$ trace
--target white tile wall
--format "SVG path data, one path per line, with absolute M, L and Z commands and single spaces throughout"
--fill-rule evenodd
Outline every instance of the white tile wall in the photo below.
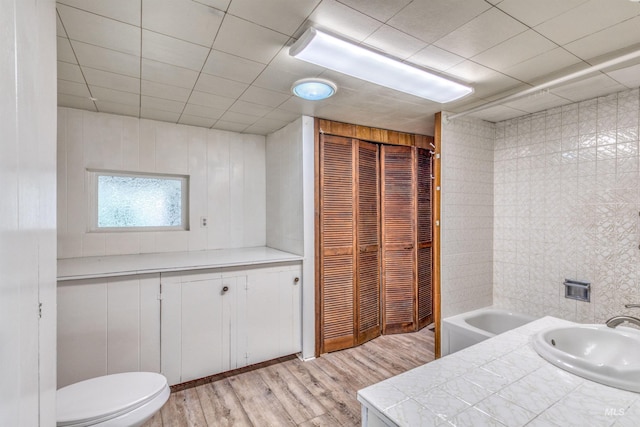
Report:
M 640 189 L 638 130 L 640 106 L 639 93 L 636 89 L 553 109 L 497 124 L 495 145 L 494 272 L 494 301 L 497 305 L 535 315 L 551 315 L 581 322 L 602 322 L 611 316 L 625 312 L 623 304 L 640 301 Z M 592 303 L 578 302 L 564 298 L 564 278 L 584 279 L 592 283 Z
M 442 164 L 441 235 L 442 242 L 441 253 L 441 300 L 442 316 L 446 317 L 492 304 L 493 254 L 493 156 L 494 124 L 472 119 L 460 119 L 442 124 Z
M 265 246 L 266 234 L 265 138 L 261 136 L 207 129 L 101 113 L 95 113 L 67 108 L 58 108 L 58 258 L 110 255 Z M 190 175 L 190 231 L 122 233 L 87 233 L 87 168 L 181 174 Z M 208 228 L 200 227 L 200 217 L 208 217 Z

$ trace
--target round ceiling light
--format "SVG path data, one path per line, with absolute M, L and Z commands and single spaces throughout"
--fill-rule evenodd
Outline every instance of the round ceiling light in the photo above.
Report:
M 296 81 L 293 85 L 292 90 L 293 94 L 303 99 L 315 101 L 325 99 L 330 97 L 336 93 L 337 89 L 336 85 L 332 82 L 328 80 L 315 78 L 307 78 Z

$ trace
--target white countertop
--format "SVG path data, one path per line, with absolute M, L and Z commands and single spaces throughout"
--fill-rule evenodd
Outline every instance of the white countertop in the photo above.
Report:
M 143 254 L 60 259 L 58 259 L 58 280 L 74 280 L 92 278 L 121 276 L 126 275 L 202 269 L 242 266 L 250 266 L 283 262 L 300 261 L 304 257 L 266 247 L 252 247 L 245 248 L 202 251 Z
M 384 422 L 391 426 L 471 426 L 586 427 L 608 426 L 623 427 L 636 427 L 640 425 L 640 394 L 613 388 L 584 379 L 557 368 L 540 357 L 531 346 L 531 335 L 549 327 L 574 323 L 552 317 L 546 317 L 533 322 L 366 388 L 358 391 L 358 400 Z

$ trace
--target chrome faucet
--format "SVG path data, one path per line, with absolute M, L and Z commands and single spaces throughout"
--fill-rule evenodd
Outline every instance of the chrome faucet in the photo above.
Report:
M 611 327 L 609 328 L 614 328 L 618 326 L 624 322 L 628 322 L 640 326 L 640 319 L 632 316 L 621 315 L 619 316 L 615 316 L 611 318 L 606 321 L 606 326 Z M 640 304 L 625 304 L 625 308 L 640 308 Z

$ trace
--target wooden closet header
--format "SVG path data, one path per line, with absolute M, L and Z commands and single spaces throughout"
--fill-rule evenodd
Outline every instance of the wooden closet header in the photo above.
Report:
M 424 135 L 405 133 L 397 131 L 369 127 L 316 118 L 316 129 L 321 133 L 345 137 L 351 137 L 366 141 L 382 143 L 391 145 L 414 146 L 421 148 L 433 150 L 434 137 Z

